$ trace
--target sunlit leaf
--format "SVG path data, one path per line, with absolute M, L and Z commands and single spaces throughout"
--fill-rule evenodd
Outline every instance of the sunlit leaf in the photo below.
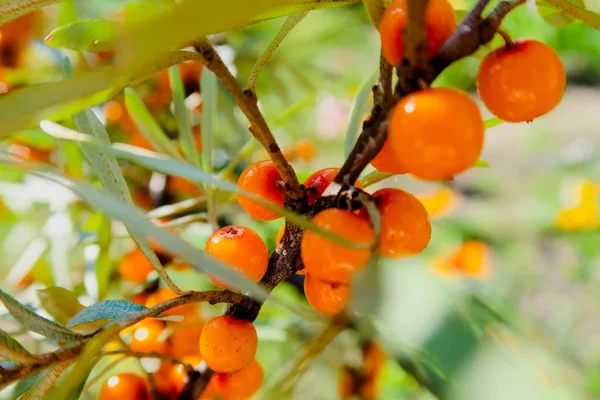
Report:
M 106 300 L 84 308 L 78 313 L 67 323 L 67 327 L 71 328 L 80 325 L 101 320 L 114 319 L 118 318 L 133 312 L 145 311 L 147 307 L 127 301 L 121 300 Z
M 72 292 L 66 289 L 59 287 L 50 287 L 45 289 L 36 291 L 41 305 L 58 323 L 66 324 L 71 318 L 84 308 L 84 306 L 80 304 L 76 295 Z
M 581 0 L 538 0 L 536 3 L 540 14 L 545 20 L 554 26 L 559 27 L 573 22 L 573 18 L 577 19 L 594 28 L 600 30 L 600 15 L 585 8 L 585 3 Z
M 180 67 L 174 66 L 169 68 L 169 79 L 173 95 L 173 99 L 175 114 L 177 119 L 179 135 L 179 141 L 183 152 L 187 160 L 194 165 L 199 166 L 201 165 L 196 143 L 192 133 L 190 112 L 185 103 L 185 92 L 179 68 Z
M 354 100 L 348 128 L 346 133 L 345 150 L 345 155 L 348 156 L 352 149 L 361 130 L 364 119 L 369 108 L 369 101 L 372 91 L 372 86 L 376 83 L 378 74 L 378 69 L 370 74 L 361 84 Z
M 40 316 L 33 312 L 7 293 L 0 289 L 0 300 L 5 306 L 13 317 L 24 327 L 29 330 L 40 334 L 46 337 L 62 341 L 76 341 L 82 339 L 81 335 L 57 323 Z
M 479 159 L 473 166 L 475 168 L 488 168 L 490 167 L 490 163 L 484 160 Z
M 4 0 L 0 2 L 0 25 L 35 10 L 62 1 L 60 0 Z
M 31 374 L 24 378 L 18 381 L 14 388 L 10 392 L 10 399 L 18 399 L 24 394 L 30 390 L 42 380 L 46 373 L 47 373 L 48 369 L 44 369 Z
M 39 382 L 23 395 L 19 400 L 41 400 L 45 399 L 53 385 L 58 379 L 64 371 L 72 362 L 72 360 L 58 362 L 49 367 Z
M 487 129 L 492 128 L 501 124 L 505 122 L 505 121 L 499 118 L 492 118 L 485 121 L 484 120 L 484 125 L 485 129 Z
M 114 41 L 117 31 L 116 23 L 112 21 L 100 20 L 81 20 L 55 29 L 45 38 L 45 42 L 48 46 L 56 48 L 63 48 L 80 51 L 88 51 L 92 52 L 109 51 L 114 48 Z
M 19 342 L 4 331 L 0 329 L 0 357 L 22 363 L 28 363 L 34 361 L 35 359 Z

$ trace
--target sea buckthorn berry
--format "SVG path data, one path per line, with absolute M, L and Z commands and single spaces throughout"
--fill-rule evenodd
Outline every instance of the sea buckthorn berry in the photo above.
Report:
M 174 332 L 169 336 L 170 348 L 170 354 L 176 358 L 185 358 L 183 357 L 194 355 L 199 353 L 198 345 L 203 327 L 203 323 L 200 321 L 188 325 L 190 326 L 183 328 L 178 328 L 177 326 L 173 326 Z M 181 324 L 187 324 L 187 319 L 185 322 L 181 322 Z
M 186 366 L 187 365 L 193 368 L 200 364 L 203 359 L 199 356 L 188 356 L 181 359 L 186 365 L 179 364 L 175 365 L 171 368 L 170 383 L 171 389 L 173 393 L 178 394 L 183 389 L 185 385 L 189 380 Z
M 386 188 L 373 193 L 381 218 L 380 244 L 379 248 L 382 255 L 389 257 L 396 257 L 411 256 L 419 253 L 426 248 L 431 237 L 431 225 L 429 217 L 423 205 L 413 195 L 398 189 Z
M 132 351 L 166 353 L 169 348 L 167 341 L 162 338 L 161 335 L 164 331 L 165 325 L 163 322 L 155 319 L 146 319 L 134 325 L 132 331 L 130 347 Z
M 457 249 L 453 250 L 450 254 L 442 256 L 435 260 L 434 267 L 438 272 L 450 277 L 463 277 L 484 280 L 490 277 L 491 271 L 489 260 L 489 246 L 483 242 L 476 240 L 470 240 L 465 242 Z
M 228 226 L 218 230 L 210 237 L 205 246 L 205 252 L 215 258 L 229 265 L 235 270 L 243 274 L 253 281 L 258 282 L 265 275 L 268 265 L 268 251 L 265 244 L 258 234 L 250 228 L 241 226 Z M 224 288 L 229 288 L 226 284 L 210 276 L 210 280 L 217 286 Z
M 238 180 L 238 188 L 254 194 L 281 207 L 284 205 L 284 182 L 272 161 L 262 161 L 250 165 L 243 171 Z M 257 202 L 249 198 L 242 195 L 238 195 L 238 201 L 241 207 L 251 216 L 259 220 L 274 220 L 280 218 L 279 214 L 263 206 Z
M 140 284 L 145 282 L 149 274 L 154 270 L 150 262 L 138 247 L 136 249 L 128 253 L 122 258 L 119 269 L 122 279 Z
M 210 368 L 217 372 L 224 373 L 234 373 L 248 367 L 252 362 L 256 353 L 258 341 L 258 337 L 255 329 L 252 323 L 244 320 L 240 320 L 230 316 L 220 316 L 209 320 L 203 329 L 200 340 L 200 351 L 202 356 Z
M 308 301 L 314 309 L 323 314 L 328 315 L 334 315 L 340 312 L 346 305 L 350 299 L 351 291 L 349 285 L 341 283 L 334 283 L 317 280 L 310 275 L 307 275 L 304 281 L 304 289 L 306 297 Z
M 103 383 L 100 389 L 98 396 L 99 400 L 111 400 L 115 399 L 124 400 L 145 400 L 149 399 L 149 394 L 148 387 L 145 380 L 141 377 L 133 373 L 122 373 L 113 376 Z
M 307 273 L 317 280 L 339 283 L 349 283 L 354 273 L 363 268 L 369 260 L 371 250 L 351 248 L 337 243 L 322 236 L 318 233 L 306 230 L 301 243 L 301 256 Z M 347 240 L 359 244 L 368 245 L 374 240 L 374 232 L 368 220 L 353 213 L 345 210 L 331 208 L 320 212 L 312 220 L 313 224 Z
M 386 140 L 382 148 L 376 156 L 371 162 L 371 165 L 375 168 L 380 171 L 389 173 L 394 174 L 404 174 L 407 172 L 405 168 L 402 164 L 398 159 L 393 149 L 390 144 L 390 140 Z
M 404 30 L 408 20 L 407 4 L 406 0 L 396 0 L 387 8 L 383 16 L 379 29 L 381 38 L 382 48 L 384 55 L 390 64 L 398 66 L 404 57 L 405 52 L 404 41 Z M 452 5 L 446 0 L 429 0 L 426 10 L 426 25 L 428 44 L 428 56 L 432 58 L 455 30 L 457 25 L 455 14 Z
M 338 168 L 326 168 L 317 171 L 311 175 L 305 180 L 304 185 L 306 189 L 308 198 L 308 204 L 312 205 L 320 198 L 327 188 L 333 181 L 335 177 L 338 173 L 340 169 Z M 358 181 L 354 187 L 363 188 Z
M 392 111 L 389 122 L 388 139 L 397 159 L 405 167 L 406 171 L 424 180 L 436 180 L 447 179 L 471 167 L 477 160 L 483 147 L 484 125 L 480 111 L 473 99 L 461 91 L 450 88 L 435 88 L 418 91 L 403 98 Z
M 315 157 L 316 151 L 316 147 L 314 142 L 312 139 L 304 138 L 297 141 L 294 148 L 295 153 L 299 158 L 305 161 L 308 161 Z
M 285 227 L 286 229 L 285 223 L 279 230 L 276 236 L 276 245 L 277 247 L 280 243 L 282 238 L 285 233 Z
M 548 46 L 543 43 L 533 40 L 515 41 L 514 46 L 500 48 L 488 54 L 481 64 L 477 78 L 478 91 L 483 102 L 492 113 L 505 121 L 514 122 L 530 121 L 549 112 L 558 105 L 563 96 L 566 84 L 566 77 L 563 65 L 558 55 Z
M 149 308 L 166 301 L 178 297 L 177 293 L 169 288 L 164 287 L 158 289 L 154 292 L 149 295 L 145 305 Z M 165 315 L 186 315 L 194 313 L 196 310 L 197 304 L 186 304 L 166 310 L 162 312 Z
M 229 400 L 245 400 L 251 398 L 261 387 L 263 380 L 263 371 L 261 365 L 254 359 L 250 365 L 237 373 L 231 374 L 225 374 L 221 373 L 216 375 L 215 378 L 216 385 L 218 392 L 222 394 L 223 398 Z

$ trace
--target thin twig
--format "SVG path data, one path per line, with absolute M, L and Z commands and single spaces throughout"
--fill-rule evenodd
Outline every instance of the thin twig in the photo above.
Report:
M 250 130 L 253 135 L 266 150 L 274 163 L 286 186 L 286 195 L 293 200 L 298 201 L 306 197 L 293 169 L 283 155 L 258 106 L 256 97 L 252 91 L 243 91 L 233 75 L 212 46 L 205 38 L 195 43 L 195 47 L 207 68 L 213 72 L 232 96 L 240 109 L 244 114 L 250 123 Z
M 273 54 L 283 40 L 289 33 L 308 13 L 308 11 L 298 13 L 288 16 L 277 34 L 265 51 L 257 61 L 254 66 L 250 74 L 248 81 L 248 90 L 255 94 L 255 88 L 256 80 L 259 74 L 271 58 Z
M 408 22 L 405 31 L 405 44 L 406 58 L 410 66 L 416 70 L 423 70 L 427 67 L 428 59 L 428 49 L 426 19 L 426 9 L 429 0 L 407 0 Z

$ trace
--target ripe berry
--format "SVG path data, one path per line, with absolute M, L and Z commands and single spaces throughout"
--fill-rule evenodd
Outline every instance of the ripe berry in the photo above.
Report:
M 253 164 L 247 167 L 239 177 L 237 185 L 241 189 L 254 194 L 281 207 L 284 205 L 284 183 L 273 162 L 269 161 L 261 161 Z M 274 220 L 280 218 L 279 214 L 263 206 L 257 202 L 249 198 L 242 195 L 238 195 L 238 201 L 241 207 L 251 216 L 259 220 Z
M 170 371 L 170 385 L 172 393 L 178 394 L 182 390 L 189 379 L 186 366 L 182 364 L 177 364 L 172 367 Z M 188 357 L 183 357 L 182 360 L 184 363 L 192 367 L 195 367 L 201 363 L 202 358 L 198 356 L 190 356 Z
M 406 171 L 422 179 L 429 180 L 447 179 L 469 168 L 477 161 L 483 146 L 484 126 L 481 114 L 474 100 L 465 93 L 451 88 L 435 88 L 418 91 L 403 98 L 392 111 L 389 122 L 388 140 L 399 162 L 405 167 Z
M 209 320 L 203 329 L 200 340 L 200 351 L 202 356 L 210 368 L 217 372 L 226 373 L 232 373 L 240 371 L 250 365 L 256 353 L 258 341 L 258 337 L 255 329 L 251 322 L 243 320 L 239 320 L 230 316 L 220 316 Z
M 174 327 L 175 331 L 168 337 L 171 344 L 170 353 L 174 358 L 181 358 L 199 353 L 198 345 L 203 327 L 202 323 L 199 321 L 192 324 L 188 327 L 179 329 Z M 188 322 L 182 322 L 183 324 Z
M 408 20 L 408 13 L 406 0 L 396 0 L 386 9 L 379 27 L 383 54 L 391 65 L 399 65 L 404 57 L 405 50 L 404 45 L 404 30 Z M 426 11 L 426 25 L 428 44 L 428 54 L 431 59 L 434 56 L 445 42 L 455 31 L 457 24 L 453 6 L 446 0 L 429 0 Z
M 113 376 L 103 383 L 100 389 L 98 396 L 99 400 L 111 400 L 115 399 L 124 400 L 145 400 L 149 399 L 148 387 L 145 380 L 141 377 L 133 373 L 122 373 Z
M 263 379 L 263 371 L 261 365 L 254 359 L 249 366 L 238 372 L 233 374 L 224 374 L 222 373 L 215 375 L 215 383 L 218 392 L 222 394 L 223 398 L 229 400 L 245 400 L 250 398 L 260 389 Z
M 547 113 L 558 105 L 563 96 L 566 84 L 566 77 L 563 65 L 557 54 L 548 46 L 540 42 L 532 40 L 515 41 L 515 47 L 502 47 L 488 54 L 480 66 L 477 79 L 478 89 L 481 99 L 492 113 L 505 121 L 514 122 L 530 121 Z
M 122 279 L 140 284 L 145 282 L 148 275 L 154 270 L 149 261 L 139 248 L 136 249 L 125 255 L 122 259 L 120 265 L 120 274 Z
M 452 277 L 457 277 L 464 276 L 470 278 L 485 280 L 490 277 L 491 273 L 489 262 L 489 247 L 483 242 L 475 240 L 470 240 L 463 243 L 459 248 L 454 250 L 450 254 L 439 257 L 435 262 L 434 266 L 437 271 L 445 275 Z
M 307 273 L 317 280 L 339 283 L 349 283 L 353 274 L 364 267 L 368 261 L 370 254 L 370 249 L 359 249 L 346 247 L 322 236 L 318 233 L 306 230 L 301 243 L 301 256 Z M 339 209 L 331 208 L 318 213 L 312 220 L 315 225 L 357 244 L 369 245 L 373 240 L 374 232 L 367 220 L 351 212 Z
M 345 307 L 349 300 L 351 293 L 350 288 L 347 284 L 326 282 L 317 280 L 310 275 L 307 275 L 304 281 L 304 289 L 306 297 L 308 301 L 314 309 L 325 315 L 334 315 L 340 312 Z
M 382 148 L 376 156 L 371 162 L 371 165 L 375 168 L 380 171 L 389 173 L 394 174 L 403 174 L 407 172 L 405 168 L 402 164 L 398 159 L 393 149 L 390 144 L 390 140 L 386 140 Z
M 161 335 L 165 328 L 164 322 L 154 319 L 146 319 L 133 326 L 130 346 L 131 350 L 141 352 L 151 352 L 166 353 L 169 347 L 168 343 L 161 336 Z
M 229 265 L 235 270 L 243 274 L 253 281 L 258 282 L 265 275 L 268 265 L 268 251 L 265 244 L 257 233 L 248 227 L 238 226 L 228 226 L 218 230 L 210 237 L 205 246 L 205 252 L 215 258 Z M 210 276 L 210 280 L 217 286 L 224 288 L 229 288 L 226 284 Z
M 388 257 L 396 257 L 411 256 L 419 253 L 427 247 L 431 236 L 431 225 L 429 217 L 423 205 L 413 195 L 398 189 L 386 188 L 373 193 L 381 217 L 380 250 L 381 254 Z
M 311 175 L 305 180 L 304 185 L 306 189 L 308 198 L 308 204 L 313 205 L 321 196 L 332 182 L 339 171 L 339 168 L 326 168 L 317 171 Z M 358 188 L 362 188 L 362 186 L 357 182 L 355 186 Z
M 294 148 L 296 156 L 305 161 L 308 161 L 315 157 L 316 152 L 316 148 L 315 144 L 313 140 L 306 138 L 304 138 L 297 141 Z
M 163 287 L 158 289 L 154 292 L 149 295 L 145 305 L 149 308 L 166 301 L 178 297 L 177 293 L 167 287 Z M 172 308 L 168 310 L 163 311 L 162 314 L 167 315 L 188 315 L 194 313 L 196 310 L 197 304 L 186 304 L 176 307 Z

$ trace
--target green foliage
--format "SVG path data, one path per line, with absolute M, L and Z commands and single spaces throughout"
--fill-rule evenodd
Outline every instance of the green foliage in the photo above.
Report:
M 117 319 L 121 317 L 126 316 L 130 313 L 147 310 L 147 307 L 134 303 L 122 300 L 106 300 L 92 305 L 81 310 L 68 321 L 67 327 L 71 328 L 80 325 L 103 320 Z
M 56 321 L 69 327 L 68 323 L 70 319 L 82 310 L 84 306 L 80 304 L 76 295 L 70 291 L 60 287 L 50 287 L 38 291 L 37 294 L 42 308 L 50 314 Z
M 6 332 L 0 329 L 0 356 L 4 358 L 12 360 L 18 362 L 25 363 L 32 362 L 34 358 L 21 344 Z
M 62 48 L 79 51 L 87 51 L 94 52 L 114 50 L 114 42 L 117 32 L 117 24 L 111 21 L 97 20 L 81 20 L 60 27 L 54 30 L 45 38 L 45 42 L 48 46 L 56 48 Z

